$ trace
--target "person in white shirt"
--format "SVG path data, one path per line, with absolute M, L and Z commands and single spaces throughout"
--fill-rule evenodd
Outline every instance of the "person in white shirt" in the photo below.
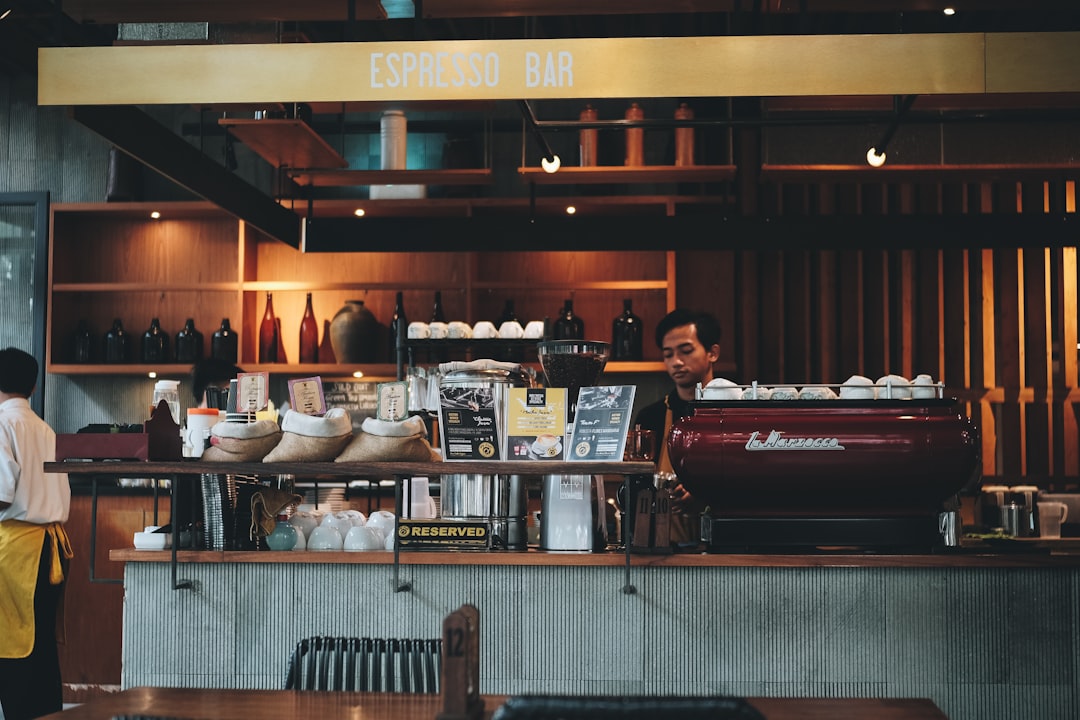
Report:
M 72 554 L 64 527 L 70 508 L 70 490 L 67 474 L 44 473 L 44 463 L 55 460 L 55 433 L 31 408 L 27 399 L 35 389 L 39 363 L 24 351 L 11 347 L 0 350 L 0 629 L 0 702 L 5 720 L 26 720 L 62 710 L 62 687 L 57 646 L 58 628 L 62 628 L 62 599 L 67 567 Z

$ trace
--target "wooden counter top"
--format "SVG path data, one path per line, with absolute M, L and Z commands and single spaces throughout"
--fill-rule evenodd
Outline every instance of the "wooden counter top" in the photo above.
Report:
M 236 463 L 175 460 L 156 462 L 128 461 L 78 461 L 48 462 L 43 465 L 46 472 L 77 474 L 95 474 L 137 477 L 169 477 L 177 475 L 221 474 L 242 475 L 291 475 L 305 479 L 334 479 L 345 480 L 351 478 L 410 476 L 437 476 L 443 474 L 516 474 L 520 475 L 573 474 L 652 475 L 655 471 L 655 464 L 647 462 L 499 461 L 389 462 L 354 463 L 350 462 L 271 463 L 253 462 Z
M 443 708 L 441 695 L 431 694 L 375 693 L 279 690 L 251 690 L 138 687 L 96 698 L 88 702 L 45 717 L 57 720 L 105 720 L 118 717 L 172 717 L 196 720 L 230 720 L 236 718 L 259 718 L 263 720 L 291 720 L 295 718 L 364 718 L 370 720 L 411 720 L 437 717 Z M 869 718 L 881 720 L 943 720 L 947 716 L 929 699 L 852 698 L 746 698 L 768 720 L 851 720 Z M 484 719 L 489 718 L 506 700 L 506 696 L 484 695 Z
M 945 568 L 949 567 L 1022 568 L 1080 567 L 1080 552 L 1074 549 L 1070 552 L 1008 552 L 998 553 L 965 550 L 936 554 L 809 553 L 801 554 L 752 554 L 684 553 L 665 555 L 630 555 L 631 567 L 763 567 L 786 568 L 826 567 Z M 574 566 L 626 567 L 626 556 L 621 550 L 598 553 L 589 552 L 529 550 L 525 552 L 501 551 L 400 551 L 399 558 L 400 565 L 523 566 L 569 567 Z M 203 551 L 177 550 L 177 562 L 188 563 L 371 564 L 393 566 L 394 554 L 388 551 L 353 552 L 284 551 Z M 109 554 L 110 560 L 121 562 L 171 562 L 171 552 L 114 548 Z

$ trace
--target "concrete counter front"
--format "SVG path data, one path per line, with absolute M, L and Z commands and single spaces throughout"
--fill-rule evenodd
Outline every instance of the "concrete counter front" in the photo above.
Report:
M 930 697 L 952 719 L 1072 718 L 1080 716 L 1080 555 L 1042 553 L 895 555 L 705 555 L 633 556 L 629 573 L 635 592 L 625 593 L 626 571 L 622 554 L 401 552 L 399 572 L 411 589 L 395 593 L 393 553 L 179 552 L 180 572 L 194 588 L 173 590 L 169 552 L 113 551 L 112 560 L 125 562 L 123 687 L 283 688 L 289 654 L 299 638 L 314 635 L 437 637 L 442 617 L 464 603 L 476 604 L 481 614 L 481 691 L 487 693 L 544 693 L 724 694 L 783 697 Z

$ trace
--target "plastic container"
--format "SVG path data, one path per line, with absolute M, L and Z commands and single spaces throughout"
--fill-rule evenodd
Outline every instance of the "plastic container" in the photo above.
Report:
M 167 380 L 158 380 L 155 384 L 153 396 L 152 409 L 156 408 L 162 399 L 168 403 L 173 420 L 180 427 L 180 411 L 179 388 L 179 381 Z

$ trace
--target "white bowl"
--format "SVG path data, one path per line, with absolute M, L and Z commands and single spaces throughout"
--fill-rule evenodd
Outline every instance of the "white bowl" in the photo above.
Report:
M 379 530 L 385 535 L 392 534 L 396 525 L 396 518 L 393 512 L 383 510 L 378 510 L 371 513 L 367 521 L 366 526 Z
M 350 552 L 380 550 L 384 547 L 384 538 L 381 532 L 375 528 L 364 526 L 355 526 L 349 531 L 344 540 L 343 545 L 344 550 Z
M 343 549 L 343 539 L 337 528 L 328 524 L 324 524 L 319 526 L 312 530 L 311 534 L 307 540 L 307 549 L 310 551 L 339 551 Z
M 141 550 L 162 550 L 170 547 L 170 534 L 153 532 L 157 528 L 152 526 L 141 532 L 134 533 L 134 548 Z

